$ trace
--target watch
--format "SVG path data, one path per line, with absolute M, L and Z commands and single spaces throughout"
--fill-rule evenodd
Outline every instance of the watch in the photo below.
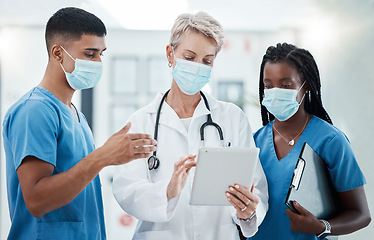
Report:
M 329 234 L 330 236 L 331 230 L 331 225 L 325 220 L 319 220 L 324 223 L 325 227 L 325 230 L 321 233 L 316 236 L 321 239 L 325 239 Z

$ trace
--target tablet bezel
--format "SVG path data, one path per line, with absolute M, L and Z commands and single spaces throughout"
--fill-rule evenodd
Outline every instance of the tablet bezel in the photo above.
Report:
M 231 206 L 227 199 L 225 192 L 228 191 L 228 187 L 237 183 L 243 185 L 249 189 L 253 182 L 258 162 L 259 148 L 245 148 L 223 147 L 201 147 L 199 151 L 193 184 L 191 194 L 190 204 L 193 205 L 229 206 Z

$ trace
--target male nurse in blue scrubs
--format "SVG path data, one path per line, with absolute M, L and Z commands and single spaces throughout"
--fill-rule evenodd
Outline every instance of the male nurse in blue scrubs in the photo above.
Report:
M 109 138 L 103 146 L 95 150 L 92 133 L 83 114 L 75 108 L 71 101 L 75 91 L 93 87 L 101 78 L 102 66 L 101 57 L 106 48 L 105 43 L 106 28 L 101 20 L 94 15 L 78 8 L 63 8 L 56 12 L 48 21 L 45 34 L 49 60 L 45 74 L 40 84 L 22 97 L 8 110 L 3 123 L 3 133 L 6 161 L 8 200 L 11 220 L 12 222 L 8 239 L 77 239 L 81 240 L 106 239 L 100 179 L 98 174 L 105 166 L 125 164 L 135 159 L 148 157 L 155 149 L 156 142 L 147 134 L 128 134 L 129 124 Z

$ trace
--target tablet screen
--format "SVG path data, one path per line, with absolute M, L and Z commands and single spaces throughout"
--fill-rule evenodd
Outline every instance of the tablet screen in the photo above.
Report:
M 190 203 L 192 205 L 217 205 L 228 206 L 232 205 L 229 203 L 225 194 L 229 186 L 233 186 L 235 184 L 239 184 L 245 187 L 250 188 L 252 184 L 258 160 L 259 148 L 244 148 L 222 147 L 210 148 L 204 147 L 199 149 L 195 174 L 192 189 Z

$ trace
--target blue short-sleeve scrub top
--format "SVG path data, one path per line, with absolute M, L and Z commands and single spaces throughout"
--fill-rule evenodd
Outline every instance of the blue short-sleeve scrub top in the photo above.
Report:
M 16 170 L 20 165 L 25 157 L 32 156 L 49 163 L 55 166 L 53 174 L 64 173 L 95 149 L 92 133 L 83 114 L 77 110 L 79 121 L 70 109 L 45 88 L 35 87 L 14 104 L 8 111 L 3 122 L 3 133 L 6 163 L 8 201 L 11 220 L 12 221 L 8 239 L 101 239 L 106 239 L 105 232 L 101 186 L 99 175 L 70 203 L 60 208 L 46 214 L 40 218 L 33 217 L 26 207 L 22 194 Z
M 268 181 L 269 201 L 269 209 L 264 220 L 255 236 L 248 239 L 258 240 L 263 239 L 292 240 L 301 239 L 299 240 L 317 239 L 316 235 L 294 232 L 291 230 L 290 223 L 288 216 L 285 212 L 287 208 L 285 202 L 294 169 L 304 142 L 307 142 L 327 164 L 334 186 L 338 192 L 342 192 L 354 189 L 367 183 L 359 167 L 349 142 L 344 133 L 332 125 L 317 117 L 313 116 L 302 134 L 290 152 L 282 159 L 278 160 L 274 147 L 272 126 L 273 128 L 273 121 L 269 123 L 257 131 L 254 135 L 254 139 L 257 147 L 261 149 L 259 157 Z

